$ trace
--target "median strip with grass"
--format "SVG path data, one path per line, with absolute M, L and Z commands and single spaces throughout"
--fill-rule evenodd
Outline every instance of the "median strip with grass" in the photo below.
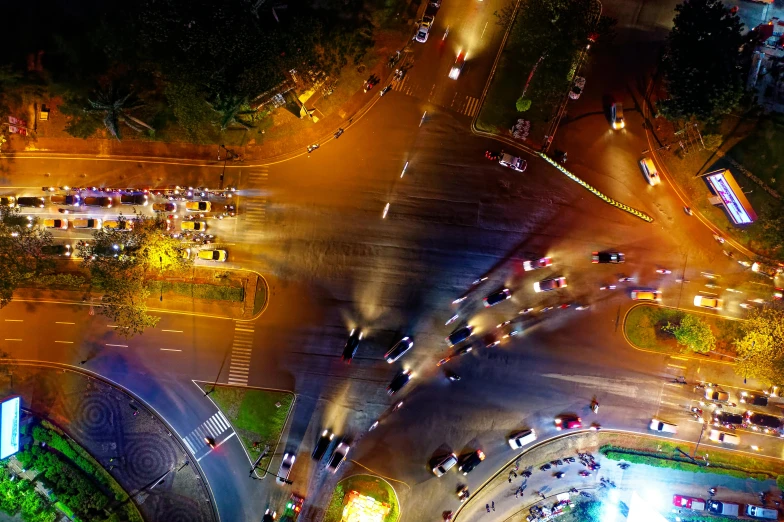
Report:
M 714 447 L 707 448 L 709 452 L 698 453 L 694 462 L 679 451 L 693 456 L 695 444 L 686 442 L 673 442 L 651 437 L 626 433 L 604 433 L 602 439 L 603 443 L 599 450 L 605 456 L 610 459 L 690 472 L 721 474 L 744 479 L 749 478 L 762 481 L 778 479 L 784 472 L 784 463 L 774 459 L 761 458 Z
M 294 394 L 286 391 L 270 390 L 200 383 L 201 388 L 209 396 L 230 422 L 253 462 L 259 457 L 266 446 L 270 448 L 268 455 L 259 462 L 259 470 L 268 469 L 273 454 L 284 427 L 295 398 Z
M 522 118 L 531 122 L 528 141 L 537 145 L 541 144 L 555 110 L 565 94 L 574 75 L 580 51 L 597 21 L 599 13 L 599 4 L 591 0 L 580 0 L 564 4 L 557 14 L 553 12 L 553 4 L 537 0 L 530 0 L 520 3 L 506 42 L 476 122 L 476 127 L 482 131 L 508 136 L 517 119 Z M 504 12 L 498 18 L 504 23 L 504 16 L 512 13 Z

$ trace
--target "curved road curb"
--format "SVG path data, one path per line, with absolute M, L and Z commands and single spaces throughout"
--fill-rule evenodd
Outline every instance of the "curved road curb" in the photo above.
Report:
M 213 514 L 213 519 L 217 521 L 221 520 L 217 510 L 213 491 L 201 467 L 182 441 L 182 437 L 166 420 L 157 410 L 128 389 L 108 378 L 86 369 L 65 364 L 30 360 L 14 359 L 4 359 L 0 364 L 11 364 L 19 366 L 38 367 L 73 372 L 89 379 L 95 379 L 111 387 L 143 407 L 154 416 L 154 418 L 164 426 L 168 433 L 176 435 L 170 438 L 178 445 L 180 450 L 188 459 L 204 484 L 209 498 L 210 507 Z M 132 500 L 140 491 L 135 493 L 127 491 L 126 492 Z M 97 461 L 96 457 L 92 457 Z
M 624 339 L 633 349 L 643 352 L 652 354 L 676 357 L 681 359 L 727 365 L 734 365 L 734 362 L 724 361 L 717 361 L 703 357 L 701 358 L 685 354 L 664 352 L 642 348 L 633 343 L 626 334 L 626 324 L 629 313 L 636 308 L 646 306 L 664 308 L 681 311 L 688 313 L 697 313 L 711 317 L 718 317 L 698 310 L 693 310 L 686 311 L 680 308 L 663 305 L 647 303 L 637 303 L 627 309 L 622 322 L 622 332 Z M 744 321 L 744 319 L 734 318 L 728 318 L 720 317 L 723 319 L 738 321 Z

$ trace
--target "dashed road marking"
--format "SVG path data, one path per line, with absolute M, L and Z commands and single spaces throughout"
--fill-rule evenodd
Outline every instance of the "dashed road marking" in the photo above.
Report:
M 466 96 L 465 100 L 462 105 L 459 111 L 460 112 L 470 117 L 474 117 L 477 113 L 480 107 L 480 99 L 469 96 Z

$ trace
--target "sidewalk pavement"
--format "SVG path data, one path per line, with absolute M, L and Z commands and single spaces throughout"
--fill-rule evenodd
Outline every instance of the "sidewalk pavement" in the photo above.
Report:
M 211 276 L 215 273 L 228 273 L 229 277 L 244 288 L 244 298 L 241 302 L 193 298 L 168 292 L 161 294 L 151 295 L 146 302 L 149 312 L 177 313 L 198 316 L 205 316 L 235 320 L 254 320 L 260 315 L 264 307 L 257 311 L 254 310 L 255 299 L 258 292 L 265 292 L 265 300 L 269 299 L 268 286 L 266 280 L 258 273 L 245 270 L 237 270 L 205 269 L 201 271 L 208 270 L 207 275 Z M 18 289 L 14 294 L 14 301 L 53 302 L 89 307 L 93 310 L 85 312 L 93 315 L 98 312 L 93 308 L 100 306 L 102 292 L 89 292 L 78 290 L 61 290 L 46 288 L 24 287 Z M 176 282 L 192 282 L 192 278 L 167 278 L 163 281 Z M 207 283 L 210 279 L 199 273 L 194 277 L 203 276 L 195 282 Z
M 471 497 L 457 514 L 458 498 L 454 498 L 455 521 L 496 520 L 524 520 L 533 505 L 552 507 L 556 502 L 556 496 L 575 488 L 589 493 L 598 500 L 608 500 L 609 494 L 629 505 L 632 492 L 649 501 L 664 515 L 671 512 L 673 494 L 697 497 L 708 500 L 708 488 L 718 488 L 716 500 L 746 504 L 750 503 L 759 504 L 758 494 L 763 491 L 773 493 L 768 497 L 780 501 L 781 493 L 774 480 L 758 481 L 708 473 L 693 473 L 632 463 L 626 471 L 618 467 L 618 461 L 606 459 L 597 451 L 602 443 L 600 435 L 595 433 L 581 433 L 562 438 L 525 452 L 521 457 L 517 477 L 513 477 L 514 460 L 476 492 L 471 491 Z M 602 468 L 582 478 L 577 472 L 588 469 L 577 459 L 577 451 L 591 453 Z M 576 463 L 553 467 L 543 472 L 539 468 L 542 464 L 568 456 L 576 457 Z M 617 488 L 601 488 L 600 476 L 614 481 Z M 575 502 L 588 499 L 572 492 L 571 499 Z M 521 472 L 527 469 L 533 473 L 529 479 L 522 476 Z M 554 474 L 562 470 L 566 475 L 561 479 L 556 479 Z M 525 488 L 521 497 L 514 497 L 519 487 Z M 488 513 L 485 506 L 489 504 L 496 508 Z
M 178 438 L 171 434 L 168 427 L 159 417 L 120 388 L 111 385 L 99 378 L 59 366 L 23 365 L 3 362 L 11 372 L 0 372 L 0 389 L 4 395 L 21 395 L 23 407 L 58 426 L 105 467 L 130 496 L 145 520 L 208 522 L 217 521 L 211 497 L 205 486 L 206 482 L 197 464 L 192 462 Z

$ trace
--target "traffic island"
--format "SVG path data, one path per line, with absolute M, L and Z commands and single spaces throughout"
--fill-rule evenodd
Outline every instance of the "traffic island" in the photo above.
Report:
M 380 477 L 362 474 L 352 476 L 340 481 L 336 486 L 331 499 L 326 510 L 323 522 L 397 522 L 400 517 L 400 509 L 397 495 L 393 487 L 385 480 Z
M 681 325 L 694 329 L 695 337 L 713 335 L 714 345 L 710 353 L 700 353 L 701 357 L 721 359 L 725 356 L 731 358 L 735 356 L 734 345 L 735 340 L 742 338 L 741 324 L 739 320 L 710 315 L 686 312 L 680 309 L 648 304 L 636 304 L 628 310 L 624 318 L 623 326 L 626 339 L 634 348 L 673 355 L 694 355 L 696 351 L 683 344 L 684 340 L 689 338 L 690 331 L 685 332 L 679 344 L 677 327 Z
M 264 469 L 274 473 L 278 470 L 269 470 L 271 459 L 285 426 L 295 400 L 295 395 L 291 392 L 278 390 L 260 389 L 200 382 L 197 383 L 229 421 L 237 434 L 251 462 L 256 463 L 267 447 L 267 454 L 257 463 L 256 472 L 259 477 L 265 477 Z

